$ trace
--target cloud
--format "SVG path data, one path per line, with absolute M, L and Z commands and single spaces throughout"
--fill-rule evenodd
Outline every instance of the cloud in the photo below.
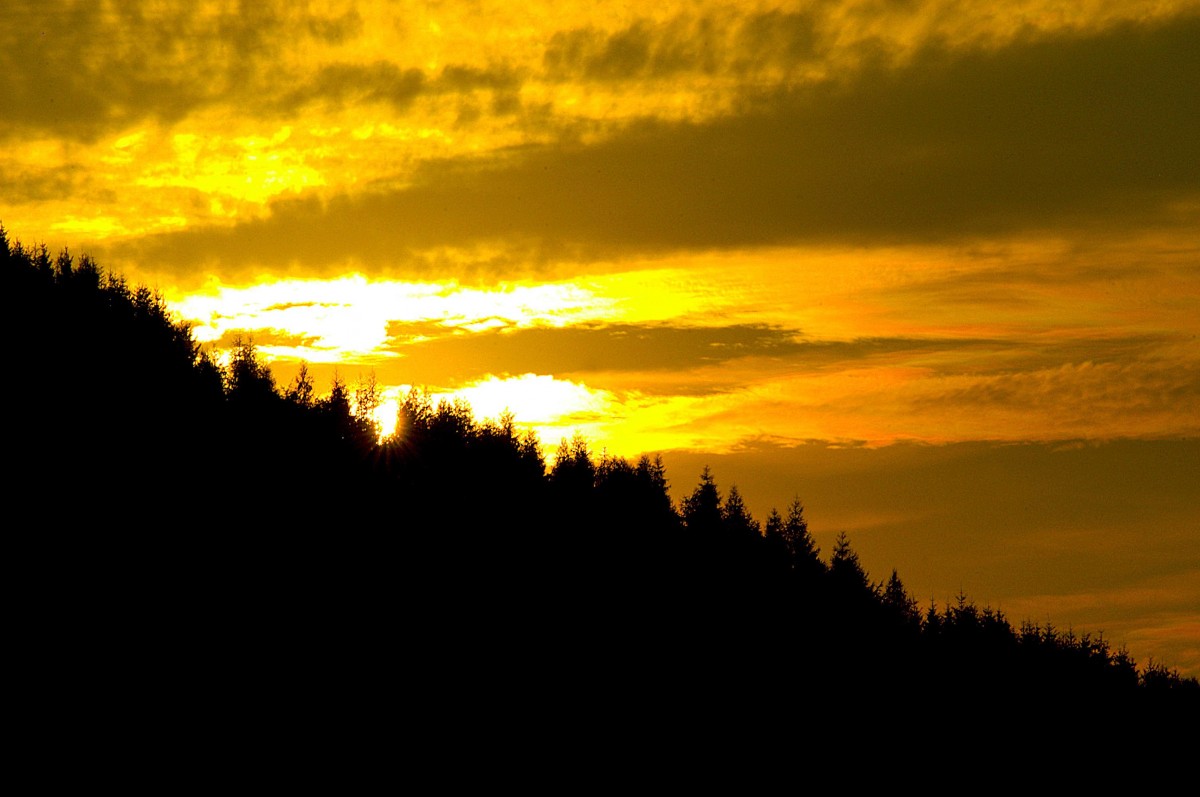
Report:
M 406 108 L 422 93 L 426 83 L 425 73 L 421 69 L 413 68 L 403 69 L 387 60 L 365 65 L 337 63 L 321 67 L 314 77 L 299 88 L 280 99 L 281 108 L 291 109 L 318 98 L 339 106 L 369 102 L 386 101 L 400 109 Z
M 1031 409 L 1040 410 L 1059 420 L 1063 428 L 1084 434 L 1090 426 L 1103 429 L 1109 434 L 1145 419 L 1161 417 L 1178 419 L 1176 429 L 1185 433 L 1200 433 L 1200 422 L 1185 423 L 1182 418 L 1200 418 L 1200 365 L 1193 360 L 1158 359 L 1132 359 L 1128 349 L 1107 361 L 1076 361 L 1030 370 L 973 377 L 961 382 L 949 382 L 944 391 L 938 391 L 930 403 L 982 412 L 991 410 L 1027 412 Z
M 275 108 L 280 113 L 297 113 L 303 105 L 319 101 L 335 109 L 354 108 L 361 113 L 363 104 L 383 102 L 389 104 L 399 111 L 405 111 L 420 97 L 425 96 L 488 90 L 502 92 L 515 90 L 520 84 L 517 73 L 503 67 L 481 68 L 460 64 L 450 64 L 432 76 L 418 67 L 403 68 L 389 60 L 378 60 L 368 64 L 338 62 L 322 66 L 296 88 L 280 97 Z
M 451 333 L 443 326 L 438 337 L 418 343 L 404 342 L 414 334 L 424 336 L 431 332 L 428 324 L 418 324 L 413 331 L 407 323 L 392 323 L 387 331 L 394 342 L 393 350 L 404 355 L 404 365 L 417 374 L 429 374 L 430 381 L 441 383 L 485 373 L 539 373 L 572 374 L 616 370 L 670 370 L 718 363 L 749 354 L 793 349 L 795 331 L 752 325 L 709 328 L 629 325 L 625 324 Z
M 677 17 L 668 23 L 656 25 L 642 19 L 612 34 L 593 27 L 578 28 L 554 33 L 548 42 L 542 59 L 549 79 L 580 79 L 592 81 L 624 80 L 642 77 L 666 78 L 682 72 L 697 71 L 712 73 L 716 69 L 723 45 L 710 19 L 695 21 L 685 17 Z
M 268 218 L 225 229 L 197 229 L 148 241 L 146 255 L 178 268 L 249 262 L 272 268 L 302 259 L 307 263 L 426 263 L 419 253 L 440 247 L 505 246 L 520 257 L 599 258 L 634 253 L 808 243 L 920 243 L 1052 230 L 1103 232 L 1195 222 L 1172 209 L 1200 194 L 1200 159 L 1193 157 L 1200 134 L 1200 98 L 1193 76 L 1200 73 L 1200 18 L 1183 18 L 1152 27 L 1121 26 L 1093 36 L 1070 35 L 1019 43 L 994 51 L 966 54 L 930 48 L 902 69 L 866 71 L 851 84 L 771 91 L 746 104 L 741 114 L 701 124 L 644 121 L 594 145 L 565 144 L 516 150 L 493 158 L 425 163 L 407 188 L 396 191 L 277 202 Z
M 403 58 L 359 63 L 339 59 L 358 55 L 350 45 L 363 30 L 363 20 L 354 6 L 339 13 L 323 13 L 284 2 L 167 4 L 127 3 L 117 4 L 13 1 L 0 14 L 0 103 L 0 137 L 47 135 L 88 142 L 148 120 L 171 125 L 202 109 L 216 106 L 240 118 L 294 116 L 317 100 L 334 109 L 384 102 L 402 112 L 422 95 L 490 90 L 512 94 L 519 84 L 515 72 L 503 66 L 489 67 L 451 63 L 433 74 L 405 63 Z
M 1111 439 L 1117 437 L 1161 438 L 1200 434 L 1200 371 L 1180 343 L 1099 342 L 1093 345 L 1068 340 L 1057 347 L 1028 341 L 884 341 L 847 341 L 826 347 L 798 345 L 785 356 L 752 354 L 722 362 L 664 371 L 639 370 L 585 374 L 588 383 L 620 394 L 676 403 L 673 419 L 686 426 L 708 450 L 721 450 L 758 437 L 786 440 L 817 439 L 887 445 L 898 441 Z M 678 402 L 680 397 L 699 397 L 701 402 Z M 1081 354 L 1098 360 L 1069 360 Z
M 0 185 L 4 186 L 4 200 L 6 204 L 17 205 L 53 200 L 69 199 L 76 194 L 82 183 L 86 182 L 86 176 L 76 163 L 50 167 L 38 166 L 29 166 L 18 163 L 10 164 L 0 163 Z
M 279 56 L 305 39 L 336 44 L 358 32 L 362 23 L 354 10 L 327 16 L 281 2 L 222 4 L 112 4 L 64 2 L 60 0 L 14 0 L 5 4 L 0 29 L 0 138 L 17 135 L 46 134 L 87 141 L 146 119 L 174 123 L 196 109 L 216 103 L 258 106 L 260 96 L 274 96 L 273 86 L 288 84 L 280 79 Z
M 542 62 L 547 80 L 555 81 L 621 82 L 635 80 L 666 80 L 688 75 L 745 77 L 772 69 L 790 70 L 816 62 L 830 47 L 816 31 L 821 20 L 816 11 L 782 11 L 778 9 L 738 16 L 727 10 L 679 14 L 663 21 L 640 19 L 612 32 L 591 25 L 554 32 L 546 43 Z
M 436 324 L 393 322 L 388 326 L 389 350 L 404 355 L 399 367 L 409 374 L 409 381 L 445 384 L 483 374 L 548 373 L 574 375 L 622 372 L 626 375 L 618 381 L 641 383 L 643 392 L 657 392 L 653 382 L 628 376 L 658 371 L 667 377 L 671 392 L 687 391 L 687 381 L 697 378 L 683 373 L 694 369 L 715 368 L 741 358 L 756 358 L 754 370 L 759 378 L 778 373 L 818 370 L 894 355 L 913 355 L 987 345 L 986 341 L 958 340 L 864 339 L 849 341 L 804 341 L 797 330 L 754 324 L 711 327 L 625 324 L 583 325 L 560 328 L 494 329 L 481 332 L 464 332 Z M 746 375 L 734 369 L 725 377 L 730 389 Z M 713 376 L 699 378 L 711 390 Z

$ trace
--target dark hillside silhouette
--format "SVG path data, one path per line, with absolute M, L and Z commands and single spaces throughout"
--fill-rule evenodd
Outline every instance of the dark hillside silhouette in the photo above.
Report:
M 672 505 L 661 459 L 596 457 L 582 438 L 563 442 L 549 468 L 536 438 L 517 429 L 511 415 L 480 423 L 463 402 L 437 402 L 415 390 L 402 403 L 395 435 L 381 441 L 371 414 L 379 394 L 370 378 L 351 388 L 339 378 L 322 394 L 303 367 L 292 385 L 278 385 L 250 339 L 239 342 L 225 366 L 204 351 L 152 290 L 131 286 L 87 258 L 22 246 L 0 229 L 0 274 L 7 303 L 3 330 L 16 349 L 8 384 L 7 533 L 18 558 L 25 633 L 52 650 L 84 650 L 98 678 L 138 691 L 196 680 L 201 694 L 246 690 L 252 672 L 270 680 L 272 693 L 334 678 L 352 693 L 388 684 L 443 714 L 529 711 L 532 702 L 576 718 L 620 710 L 679 724 L 724 716 L 829 718 L 854 702 L 899 701 L 916 713 L 1004 707 L 1059 722 L 1081 717 L 1060 701 L 1194 712 L 1200 685 L 1158 664 L 1143 671 L 1103 639 L 1027 624 L 1015 627 L 1000 613 L 966 598 L 921 612 L 896 572 L 874 584 L 844 534 L 822 560 L 798 498 L 760 526 L 733 485 L 724 493 L 707 468 L 680 507 Z M 166 663 L 130 682 L 129 662 L 147 658 Z M 66 677 L 70 655 L 50 668 Z

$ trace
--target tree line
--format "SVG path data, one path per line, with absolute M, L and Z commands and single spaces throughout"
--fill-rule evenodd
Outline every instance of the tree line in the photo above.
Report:
M 422 684 L 456 683 L 457 700 L 502 701 L 515 690 L 559 688 L 580 711 L 637 696 L 682 712 L 693 711 L 698 688 L 705 701 L 775 710 L 830 703 L 840 694 L 976 701 L 1044 707 L 1047 697 L 1144 703 L 1161 694 L 1195 707 L 1200 684 L 1158 663 L 1142 668 L 1104 638 L 1010 619 L 961 595 L 949 605 L 921 609 L 896 572 L 872 581 L 844 533 L 823 559 L 798 498 L 759 524 L 734 486 L 724 493 L 709 470 L 676 506 L 661 458 L 596 456 L 582 437 L 562 442 L 549 463 L 535 435 L 518 429 L 511 414 L 480 422 L 463 401 L 438 401 L 415 389 L 400 402 L 397 432 L 383 439 L 372 416 L 380 398 L 371 380 L 351 387 L 338 377 L 322 395 L 304 367 L 289 385 L 279 385 L 249 339 L 236 346 L 225 366 L 198 344 L 157 293 L 100 268 L 92 259 L 12 242 L 0 226 L 0 274 L 8 307 L 3 324 L 17 363 L 9 371 L 8 492 L 17 511 L 8 533 L 24 556 L 26 586 L 41 596 L 38 611 L 105 650 L 184 649 L 199 635 L 220 651 L 234 644 L 272 661 L 285 649 L 326 661 L 337 649 L 369 670 L 400 659 Z

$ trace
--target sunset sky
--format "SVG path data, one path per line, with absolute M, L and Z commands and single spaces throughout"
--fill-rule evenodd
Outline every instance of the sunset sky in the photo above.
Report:
M 284 385 L 304 360 L 325 391 L 335 370 L 351 384 L 372 374 L 392 399 L 413 386 L 468 399 L 481 417 L 509 409 L 552 451 L 562 437 L 582 432 L 598 454 L 662 453 L 676 498 L 689 492 L 708 463 L 724 493 L 735 482 L 760 520 L 798 495 L 825 555 L 844 529 L 876 581 L 895 568 L 924 606 L 963 593 L 1021 619 L 1096 632 L 1133 653 L 1200 676 L 1200 3 L 1163 0 L 831 0 L 827 2 L 275 2 L 5 1 L 0 8 L 0 219 L 11 238 L 94 255 L 101 266 L 158 289 L 204 342 L 220 349 L 249 334 Z

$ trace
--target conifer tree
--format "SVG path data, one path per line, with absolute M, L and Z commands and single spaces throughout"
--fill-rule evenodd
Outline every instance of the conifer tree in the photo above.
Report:
M 276 396 L 274 378 L 268 366 L 258 356 L 256 347 L 252 339 L 239 337 L 235 342 L 226 374 L 226 384 L 229 397 L 236 402 L 248 404 L 260 404 Z M 145 304 L 146 300 L 135 292 L 135 304 Z
M 916 626 L 920 624 L 920 615 L 917 601 L 907 591 L 898 575 L 897 569 L 893 569 L 890 577 L 879 593 L 883 604 L 887 608 L 905 625 Z
M 709 468 L 705 466 L 701 475 L 700 482 L 690 495 L 684 498 L 682 504 L 682 514 L 686 527 L 690 532 L 712 534 L 721 528 L 722 523 L 721 502 L 721 495 Z
M 307 408 L 312 406 L 314 394 L 314 384 L 309 373 L 307 362 L 301 362 L 296 376 L 285 394 L 288 399 L 299 406 Z
M 848 537 L 844 531 L 838 534 L 829 567 L 829 573 L 836 588 L 849 594 L 854 593 L 874 593 L 866 573 L 862 566 L 857 553 L 851 547 Z
M 757 538 L 761 536 L 761 530 L 758 523 L 752 518 L 736 485 L 732 485 L 725 501 L 721 508 L 721 520 L 728 533 L 741 538 Z
M 825 574 L 826 568 L 819 556 L 819 549 L 809 531 L 801 501 L 797 495 L 789 505 L 786 518 L 782 522 L 781 535 L 787 547 L 793 568 L 800 577 L 813 582 Z

